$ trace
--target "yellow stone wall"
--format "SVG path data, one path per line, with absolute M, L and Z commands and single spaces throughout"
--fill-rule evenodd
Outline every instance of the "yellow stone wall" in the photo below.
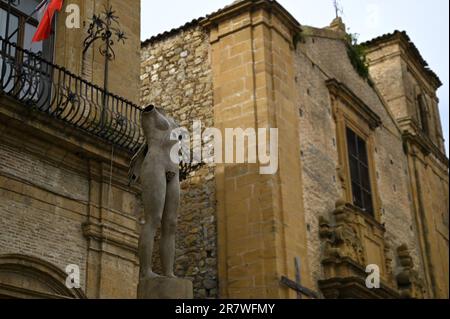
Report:
M 412 179 L 412 191 L 414 195 L 414 206 L 416 214 L 416 221 L 419 226 L 422 252 L 427 271 L 427 279 L 428 289 L 431 295 L 437 298 L 448 298 L 449 294 L 449 285 L 448 243 L 449 233 L 448 223 L 449 205 L 449 193 L 448 168 L 439 161 L 433 156 L 424 155 L 420 149 L 415 144 L 409 144 L 408 148 L 409 162 Z
M 223 131 L 227 128 L 279 128 L 279 171 L 274 175 L 259 175 L 259 166 L 251 164 L 219 165 L 216 170 L 218 213 L 219 283 L 221 297 L 234 298 L 295 298 L 296 293 L 280 285 L 279 281 L 283 275 L 295 280 L 295 258 L 300 257 L 302 264 L 301 272 L 303 285 L 311 286 L 307 255 L 303 204 L 302 199 L 301 167 L 299 159 L 298 124 L 296 120 L 297 110 L 294 103 L 295 90 L 294 84 L 292 36 L 298 27 L 285 12 L 274 6 L 273 12 L 244 1 L 241 7 L 238 3 L 216 17 L 210 17 L 205 25 L 210 31 L 214 92 L 214 108 L 215 126 Z
M 54 62 L 75 74 L 82 76 L 86 80 L 103 88 L 104 80 L 104 70 L 105 58 L 98 52 L 101 41 L 97 41 L 83 58 L 83 44 L 91 18 L 94 14 L 98 15 L 104 12 L 105 7 L 112 7 L 119 19 L 120 29 L 125 32 L 127 39 L 125 44 L 115 43 L 113 47 L 116 55 L 115 61 L 111 62 L 109 68 L 109 92 L 125 98 L 135 103 L 139 102 L 140 64 L 140 0 L 130 0 L 126 1 L 118 0 L 74 0 L 69 2 L 66 1 L 62 11 L 58 14 L 55 37 L 55 55 Z M 81 29 L 68 29 L 65 24 L 67 15 L 64 10 L 68 4 L 76 4 L 80 6 L 81 24 Z
M 436 93 L 437 86 L 436 82 L 423 67 L 416 57 L 404 36 L 397 34 L 379 44 L 372 45 L 369 50 L 370 73 L 377 87 L 387 102 L 392 113 L 399 123 L 404 135 L 406 152 L 408 159 L 408 169 L 410 177 L 410 188 L 412 193 L 413 213 L 418 234 L 421 259 L 424 265 L 427 291 L 430 297 L 443 298 L 448 298 L 449 294 L 448 277 L 449 273 L 448 254 L 449 226 L 448 222 L 449 210 L 449 197 L 448 160 L 445 154 L 445 149 Z M 428 117 L 430 130 L 428 135 L 424 134 L 420 127 L 420 113 L 416 96 L 420 93 L 425 94 L 429 112 Z

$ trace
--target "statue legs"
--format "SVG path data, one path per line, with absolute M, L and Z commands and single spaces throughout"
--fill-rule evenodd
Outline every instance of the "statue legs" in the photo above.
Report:
M 177 215 L 179 203 L 180 187 L 178 176 L 177 176 L 168 181 L 166 192 L 166 198 L 163 216 L 162 219 L 162 230 L 160 248 L 162 268 L 163 274 L 167 277 L 175 278 L 174 277 L 175 241 L 176 237 L 177 219 Z
M 147 279 L 157 277 L 152 268 L 152 259 L 154 244 L 154 239 L 158 228 L 161 223 L 165 202 L 166 185 L 164 171 L 162 170 L 153 169 L 150 171 L 145 168 L 143 173 L 148 174 L 148 178 L 144 179 L 142 183 L 142 198 L 144 206 L 145 220 L 145 224 L 142 226 L 139 243 L 140 275 L 141 279 Z
M 143 183 L 143 200 L 145 215 L 145 223 L 142 227 L 139 243 L 140 275 L 140 279 L 148 279 L 158 277 L 153 271 L 152 264 L 152 258 L 154 247 L 154 241 L 158 227 L 162 224 L 162 229 L 160 247 L 161 262 L 163 270 L 163 275 L 169 277 L 174 277 L 175 240 L 180 189 L 178 176 L 167 182 L 165 171 L 161 169 L 154 169 L 151 175 L 146 172 L 148 178 Z

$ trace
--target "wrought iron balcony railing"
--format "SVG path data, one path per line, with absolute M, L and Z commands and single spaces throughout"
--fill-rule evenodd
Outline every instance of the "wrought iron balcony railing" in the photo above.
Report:
M 72 73 L 61 67 L 47 61 L 35 53 L 25 50 L 10 42 L 0 37 L 0 96 L 6 95 L 28 107 L 44 113 L 56 119 L 63 121 L 131 152 L 136 151 L 144 141 L 141 126 L 141 111 L 138 106 L 120 97 L 110 93 Z

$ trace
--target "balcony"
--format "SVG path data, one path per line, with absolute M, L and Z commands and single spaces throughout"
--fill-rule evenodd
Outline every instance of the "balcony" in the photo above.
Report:
M 136 105 L 120 97 L 110 93 L 59 66 L 45 60 L 41 57 L 14 44 L 0 37 L 0 99 L 6 97 L 12 99 L 26 107 L 68 124 L 102 139 L 106 142 L 121 148 L 129 152 L 135 152 L 144 141 L 141 125 L 141 109 Z

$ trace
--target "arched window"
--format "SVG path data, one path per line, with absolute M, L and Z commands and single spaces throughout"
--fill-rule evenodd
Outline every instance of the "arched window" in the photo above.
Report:
M 423 133 L 424 133 L 428 136 L 430 132 L 429 127 L 429 118 L 428 114 L 429 114 L 426 100 L 424 95 L 420 93 L 417 97 L 418 106 L 419 110 L 420 122 Z
M 86 297 L 81 289 L 70 289 L 65 286 L 67 274 L 57 267 L 45 261 L 34 257 L 22 255 L 0 255 L 0 299 L 4 298 L 25 299 L 85 299 Z

